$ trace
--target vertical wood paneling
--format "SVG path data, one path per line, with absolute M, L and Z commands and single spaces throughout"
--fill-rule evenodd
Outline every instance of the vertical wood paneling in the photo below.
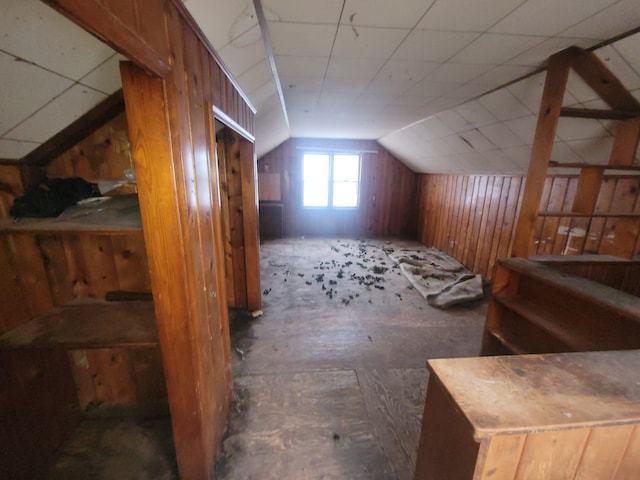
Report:
M 592 430 L 585 448 L 574 478 L 578 480 L 603 479 L 613 479 L 618 468 L 619 463 L 623 456 L 634 428 L 633 424 L 613 427 L 603 427 Z
M 554 480 L 573 478 L 580 462 L 584 448 L 590 432 L 587 428 L 573 430 L 542 432 L 528 435 L 520 459 L 520 466 L 514 479 L 519 480 L 544 478 Z
M 55 159 L 47 166 L 46 171 L 48 177 L 71 177 L 78 176 L 93 183 L 99 180 L 125 180 L 123 171 L 132 167 L 126 117 L 123 112 L 98 129 L 83 140 Z
M 225 426 L 229 402 L 232 396 L 226 294 L 221 275 L 223 271 L 221 235 L 215 229 L 220 221 L 218 193 L 210 119 L 213 104 L 249 132 L 253 132 L 253 112 L 226 73 L 181 2 L 174 0 L 45 0 L 62 13 L 143 67 L 145 71 L 124 70 L 130 76 L 124 80 L 129 135 L 135 145 L 134 158 L 140 193 L 146 247 L 150 251 L 149 260 L 163 359 L 166 370 L 176 449 L 181 477 L 187 478 L 213 478 L 215 454 Z M 61 243 L 47 242 L 46 252 L 64 251 L 64 262 L 46 264 L 42 278 L 61 279 L 66 268 L 72 296 L 98 296 L 108 289 L 121 287 L 120 279 L 145 262 L 135 254 L 145 247 L 133 238 L 114 243 L 110 237 L 65 234 Z M 50 170 L 67 176 L 71 170 L 90 178 L 120 178 L 123 165 L 119 160 L 128 159 L 125 137 L 95 133 L 86 145 L 76 147 Z M 126 290 L 149 281 L 141 275 L 126 282 Z M 124 388 L 115 395 L 127 397 L 126 383 L 109 385 L 109 392 Z M 131 367 L 137 360 L 130 358 L 121 365 L 133 379 Z M 61 288 L 54 294 L 56 299 L 66 297 L 68 290 Z M 10 282 L 28 279 L 27 274 L 13 278 Z
M 289 139 L 258 160 L 258 172 L 280 173 L 282 180 L 281 190 L 284 207 L 284 230 L 286 236 L 307 235 L 325 235 L 352 236 L 365 235 L 370 237 L 393 236 L 410 237 L 414 235 L 418 226 L 416 220 L 418 213 L 416 200 L 417 176 L 382 147 L 374 141 L 363 140 Z M 310 210 L 302 208 L 302 174 L 301 167 L 304 148 L 310 148 L 352 151 L 377 151 L 377 154 L 365 152 L 361 155 L 360 203 L 357 210 Z
M 421 175 L 418 180 L 418 224 L 416 228 L 420 241 L 426 245 L 435 247 L 451 255 L 472 270 L 491 280 L 496 259 L 508 256 L 513 242 L 516 219 L 521 201 L 524 176 L 477 176 Z M 546 216 L 539 216 L 534 227 L 534 241 L 531 254 L 571 254 L 590 253 L 609 254 L 629 259 L 640 252 L 640 180 L 636 177 L 604 177 L 595 211 L 599 213 L 637 213 L 637 218 Z M 569 212 L 577 190 L 578 177 L 555 176 L 546 178 L 540 210 Z

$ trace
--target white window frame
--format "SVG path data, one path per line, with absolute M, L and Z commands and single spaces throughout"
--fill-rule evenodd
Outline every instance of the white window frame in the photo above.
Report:
M 335 152 L 330 152 L 318 150 L 305 152 L 302 157 L 302 196 L 301 200 L 303 208 L 307 209 L 340 210 L 352 210 L 359 209 L 360 203 L 360 189 L 362 170 L 362 156 L 358 153 L 337 151 Z M 308 206 L 304 204 L 305 181 L 304 174 L 304 163 L 306 155 L 326 155 L 329 159 L 328 194 L 327 205 L 321 206 Z M 341 155 L 358 156 L 358 180 L 348 183 L 355 183 L 357 191 L 356 196 L 356 206 L 334 206 L 333 203 L 334 184 L 345 182 L 334 180 L 334 167 L 335 157 Z

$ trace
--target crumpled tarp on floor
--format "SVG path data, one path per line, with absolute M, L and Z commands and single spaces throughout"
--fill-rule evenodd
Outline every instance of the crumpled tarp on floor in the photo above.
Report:
M 470 271 L 454 259 L 435 248 L 426 248 L 420 249 L 412 249 L 402 248 L 389 254 L 390 258 L 399 265 L 402 271 L 412 284 L 428 302 L 431 306 L 439 308 L 447 308 L 455 305 L 484 298 L 482 277 Z

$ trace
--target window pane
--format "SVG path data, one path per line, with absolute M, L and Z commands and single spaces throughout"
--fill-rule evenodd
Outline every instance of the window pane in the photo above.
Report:
M 333 177 L 334 181 L 350 181 L 355 182 L 359 181 L 359 175 L 360 157 L 357 155 L 334 155 L 334 168 Z
M 333 201 L 332 203 L 334 207 L 358 207 L 358 183 L 354 182 L 335 182 L 333 185 Z
M 328 190 L 329 182 L 304 181 L 303 186 L 303 205 L 307 207 L 324 207 L 328 206 Z
M 329 156 L 326 154 L 305 154 L 303 161 L 303 177 L 304 181 L 329 181 Z

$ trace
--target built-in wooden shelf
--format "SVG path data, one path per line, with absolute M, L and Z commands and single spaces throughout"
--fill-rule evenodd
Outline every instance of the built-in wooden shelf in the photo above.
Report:
M 134 233 L 142 231 L 140 211 L 136 195 L 122 195 L 112 197 L 86 206 L 78 205 L 69 208 L 59 216 L 54 218 L 40 218 L 0 219 L 0 233 L 66 234 L 74 233 L 107 234 L 113 235 Z
M 518 258 L 498 260 L 495 277 L 501 279 L 499 286 L 495 286 L 486 321 L 482 353 L 488 355 L 507 353 L 546 353 L 576 351 L 617 350 L 640 348 L 640 300 L 637 296 L 592 280 L 575 275 L 539 262 Z M 616 264 L 633 267 L 633 263 L 622 260 Z M 582 262 L 581 269 L 589 264 Z
M 0 349 L 51 348 L 74 349 L 123 347 L 149 347 L 158 345 L 158 339 L 153 302 L 143 301 L 121 302 L 96 301 L 77 301 L 64 306 L 56 307 L 46 314 L 35 318 L 0 337 Z
M 593 349 L 597 349 L 597 344 L 594 343 L 592 338 L 580 335 L 580 332 L 572 329 L 570 320 L 558 315 L 558 311 L 552 307 L 548 307 L 544 299 L 529 299 L 519 296 L 510 296 L 503 294 L 497 294 L 492 298 L 500 305 L 516 314 L 518 317 L 525 318 L 537 328 L 547 333 L 554 339 L 561 342 L 566 348 L 566 351 L 588 351 Z M 516 347 L 516 353 L 525 353 L 524 351 L 520 351 Z
M 598 212 L 590 213 L 573 212 L 555 211 L 542 211 L 538 212 L 538 216 L 543 217 L 570 217 L 587 218 L 591 217 L 608 218 L 640 218 L 640 214 L 636 213 L 596 213 Z

